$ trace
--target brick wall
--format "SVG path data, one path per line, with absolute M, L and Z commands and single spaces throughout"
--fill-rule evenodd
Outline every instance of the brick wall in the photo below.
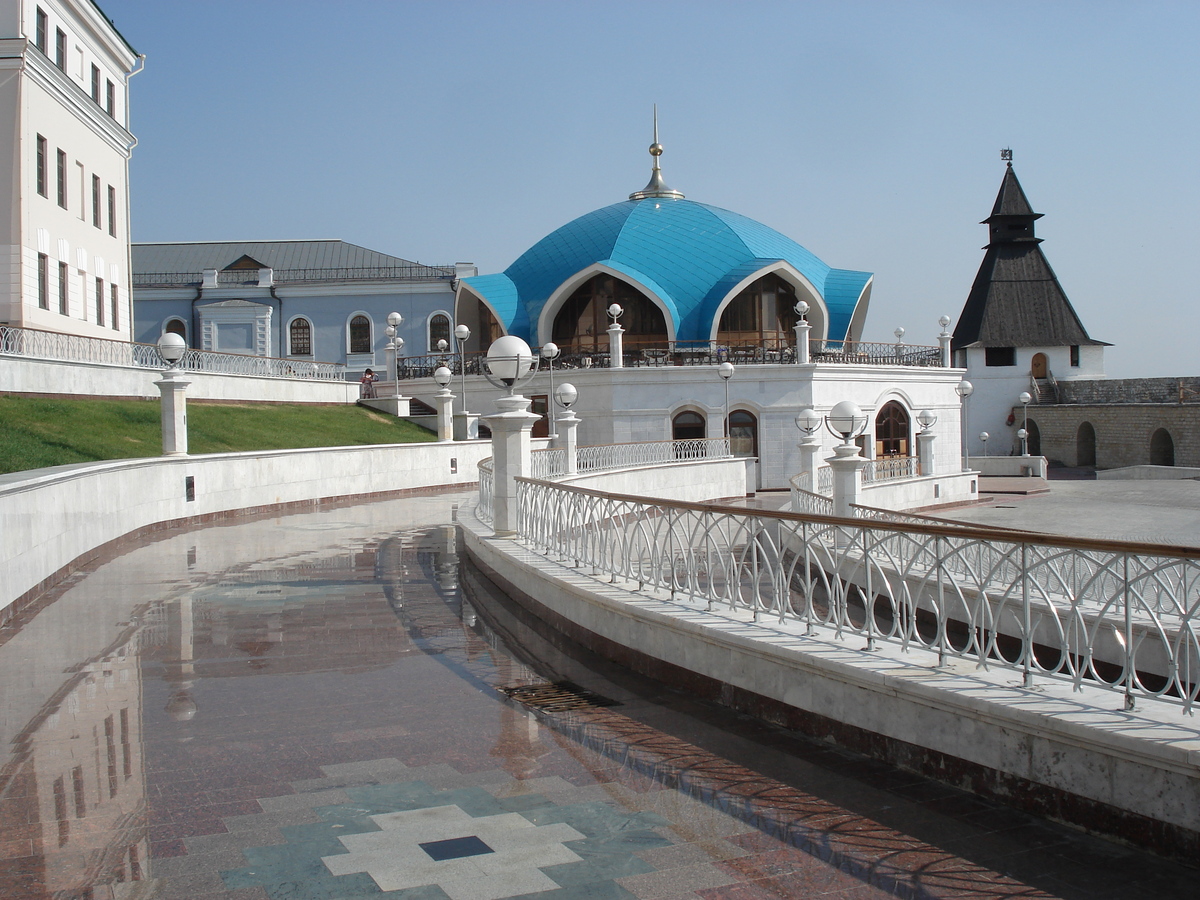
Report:
M 1029 420 L 1037 426 L 1040 437 L 1040 453 L 1051 460 L 1068 465 L 1080 465 L 1078 437 L 1081 424 L 1090 423 L 1095 432 L 1095 466 L 1102 469 L 1151 464 L 1151 442 L 1153 433 L 1161 428 L 1167 431 L 1173 441 L 1175 466 L 1200 466 L 1200 401 L 1179 405 L 1177 392 L 1174 406 L 1156 403 L 1062 404 L 1029 407 Z M 1141 383 L 1170 382 L 1178 389 L 1179 379 L 1131 379 L 1123 383 Z M 1120 385 L 1122 380 L 1106 383 Z
M 1194 377 L 1149 378 L 1100 380 L 1063 380 L 1058 383 L 1060 404 L 1146 403 L 1200 403 L 1200 378 Z

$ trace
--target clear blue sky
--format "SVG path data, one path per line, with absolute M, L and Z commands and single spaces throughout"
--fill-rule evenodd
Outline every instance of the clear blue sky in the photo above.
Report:
M 958 316 L 982 256 L 984 225 L 1002 177 L 999 149 L 1013 147 L 1016 171 L 1036 211 L 1044 249 L 1091 336 L 1109 342 L 1109 376 L 1199 375 L 1200 311 L 1190 268 L 1200 243 L 1200 52 L 1200 3 L 1101 2 L 518 2 L 311 2 L 303 0 L 99 0 L 102 7 L 148 62 L 131 83 L 132 127 L 140 142 L 132 166 L 133 230 L 137 241 L 338 238 L 428 264 L 474 261 L 483 273 L 501 270 L 539 238 L 572 218 L 624 198 L 649 178 L 650 104 L 659 103 L 665 180 L 692 199 L 735 210 L 783 231 L 836 267 L 872 270 L 876 277 L 866 339 L 886 340 L 900 324 L 914 343 L 933 343 L 938 315 Z

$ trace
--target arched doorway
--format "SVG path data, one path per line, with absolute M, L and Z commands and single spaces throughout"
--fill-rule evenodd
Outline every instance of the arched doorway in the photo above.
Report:
M 1174 443 L 1169 432 L 1163 428 L 1159 428 L 1153 433 L 1150 443 L 1150 465 L 1175 466 Z
M 623 308 L 623 314 L 619 321 L 625 331 L 623 339 L 624 348 L 628 351 L 647 349 L 666 349 L 668 342 L 667 325 L 662 311 L 647 297 L 631 285 L 609 274 L 600 273 L 587 280 L 572 293 L 556 314 L 552 330 L 552 340 L 567 354 L 606 352 L 608 348 L 607 330 L 611 322 L 606 310 L 614 302 Z
M 185 322 L 181 319 L 177 318 L 172 318 L 165 324 L 164 333 L 174 333 L 187 340 L 187 331 Z
M 758 457 L 758 423 L 757 418 L 752 412 L 742 409 L 731 411 L 729 425 L 731 451 L 734 456 L 743 457 Z
M 1031 370 L 1032 377 L 1036 379 L 1044 379 L 1047 377 L 1048 365 L 1046 354 L 1038 352 L 1032 357 Z
M 1096 432 L 1090 422 L 1084 422 L 1078 427 L 1076 442 L 1076 465 L 1092 467 L 1096 466 Z
M 774 273 L 759 278 L 740 292 L 723 310 L 719 325 L 717 339 L 721 344 L 780 350 L 791 345 L 798 316 L 795 312 L 796 296 L 795 288 Z
M 695 411 L 684 411 L 677 414 L 672 421 L 672 440 L 706 439 L 706 418 Z
M 1029 420 L 1027 426 L 1027 445 L 1028 453 L 1032 456 L 1041 456 L 1040 439 L 1040 431 L 1035 420 Z
M 895 400 L 886 402 L 876 416 L 875 427 L 875 453 L 877 459 L 887 456 L 910 456 L 910 415 L 901 403 Z

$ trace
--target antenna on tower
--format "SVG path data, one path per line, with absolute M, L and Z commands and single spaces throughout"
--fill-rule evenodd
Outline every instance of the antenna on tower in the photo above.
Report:
M 1007 161 L 1010 166 L 1013 158 L 1013 152 L 1011 148 L 1005 148 L 1000 151 L 1000 154 L 1002 161 Z

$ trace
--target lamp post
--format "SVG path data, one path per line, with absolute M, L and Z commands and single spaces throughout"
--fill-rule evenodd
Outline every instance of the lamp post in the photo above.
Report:
M 942 367 L 951 367 L 952 360 L 951 347 L 952 336 L 948 331 L 948 327 L 951 321 L 950 316 L 944 315 L 937 320 L 942 329 L 938 336 L 939 346 L 940 346 Z
M 529 412 L 530 399 L 516 393 L 516 389 L 529 381 L 536 371 L 534 354 L 526 342 L 514 335 L 505 335 L 493 342 L 481 367 L 484 375 L 491 384 L 508 392 L 495 402 L 501 411 L 486 418 L 492 432 L 493 481 L 493 529 L 498 536 L 510 536 L 516 533 L 518 524 L 517 477 L 530 475 L 531 467 L 531 426 L 541 417 Z
M 834 456 L 827 459 L 833 471 L 833 489 L 834 515 L 846 518 L 853 517 L 853 505 L 858 503 L 861 486 L 860 471 L 869 462 L 860 455 L 858 446 L 851 441 L 865 430 L 869 419 L 853 401 L 839 401 L 825 418 L 825 426 L 834 436 L 842 438 L 842 443 L 834 447 Z
M 916 415 L 916 420 L 923 430 L 917 435 L 919 475 L 924 476 L 936 475 L 933 448 L 935 437 L 931 430 L 939 419 L 931 410 L 923 409 Z
M 904 345 L 902 340 L 906 330 L 902 327 L 897 327 L 893 332 L 896 338 L 895 353 L 897 359 L 901 358 Z
M 398 347 L 393 347 L 392 364 L 389 376 L 394 383 L 393 397 L 399 396 L 398 385 L 398 348 L 403 348 L 404 342 L 402 338 L 397 340 Z M 394 338 L 398 333 L 404 319 L 400 313 L 393 311 L 388 314 L 386 318 L 388 326 L 385 332 L 389 338 Z
M 452 371 L 445 366 L 440 366 L 433 372 L 433 378 L 441 389 L 436 395 L 437 409 L 437 426 L 438 441 L 442 442 L 453 440 L 453 425 L 452 404 L 454 397 L 449 388 L 452 378 Z
M 553 367 L 553 362 L 561 353 L 560 349 L 554 342 L 548 342 L 541 349 L 541 357 L 547 360 L 549 369 L 549 393 L 551 397 L 556 397 L 554 384 Z M 557 438 L 557 430 L 555 424 L 555 416 L 551 413 L 549 416 L 549 436 L 552 441 Z
M 164 332 L 157 342 L 158 353 L 168 365 L 160 380 L 155 382 L 161 392 L 161 419 L 163 454 L 167 456 L 187 456 L 188 444 L 185 391 L 190 382 L 184 379 L 178 364 L 186 352 L 187 346 L 183 337 L 172 332 Z
M 1022 392 L 1018 398 L 1019 402 L 1023 405 L 1023 427 L 1019 430 L 1018 435 L 1022 443 L 1022 456 L 1028 456 L 1027 446 L 1028 424 L 1028 419 L 1027 408 L 1032 399 L 1032 395 L 1028 392 Z
M 572 408 L 578 397 L 578 390 L 570 383 L 562 383 L 553 394 L 554 401 L 565 411 L 559 421 L 563 427 L 564 451 L 566 462 L 566 474 L 577 474 L 578 470 L 576 430 L 580 420 L 574 413 Z
M 460 361 L 462 384 L 461 392 L 462 407 L 464 418 L 467 414 L 466 375 L 465 344 L 471 335 L 469 327 L 464 324 L 459 324 L 454 331 L 454 336 L 459 345 Z
M 972 394 L 974 389 L 972 384 L 964 379 L 955 386 L 955 392 L 961 398 L 962 419 L 960 427 L 962 435 L 963 461 L 963 471 L 968 471 L 970 467 L 969 462 L 969 454 L 967 444 L 967 398 Z
M 820 429 L 822 422 L 822 417 L 811 408 L 806 408 L 796 415 L 795 422 L 796 426 L 805 437 L 798 446 L 800 453 L 800 468 L 802 472 L 808 472 L 810 476 L 810 491 L 818 494 L 817 475 L 817 455 L 821 444 L 815 437 L 816 432 Z
M 724 382 L 725 388 L 724 425 L 724 437 L 730 438 L 729 415 L 729 382 L 735 371 L 735 366 L 731 363 L 726 361 L 721 363 L 717 367 L 717 372 Z
M 987 457 L 988 455 L 987 446 L 987 442 L 990 437 L 989 433 L 985 431 L 980 433 L 979 438 L 983 445 L 984 451 L 984 456 Z
M 796 313 L 798 317 L 797 323 L 794 327 L 796 338 L 796 348 L 795 363 L 800 364 L 808 363 L 810 360 L 809 335 L 811 327 L 807 319 L 807 313 L 810 307 L 806 301 L 798 300 L 794 307 Z
M 612 321 L 608 329 L 610 348 L 610 368 L 623 368 L 623 330 L 618 321 L 623 313 L 623 309 L 619 304 L 613 303 L 608 307 L 607 312 Z

